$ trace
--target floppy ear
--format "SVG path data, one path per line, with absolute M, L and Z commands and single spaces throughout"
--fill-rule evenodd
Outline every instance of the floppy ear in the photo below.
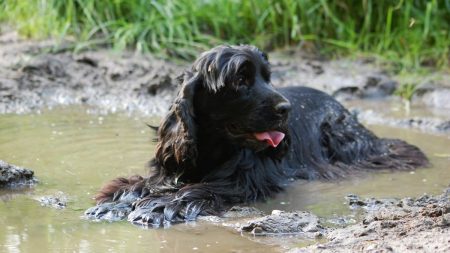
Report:
M 182 81 L 181 88 L 176 99 L 170 108 L 168 113 L 161 124 L 158 130 L 158 141 L 156 155 L 157 162 L 170 172 L 176 172 L 182 169 L 195 166 L 197 155 L 197 127 L 195 121 L 193 98 L 196 91 L 202 81 L 199 74 L 194 75 L 188 71 L 181 77 Z

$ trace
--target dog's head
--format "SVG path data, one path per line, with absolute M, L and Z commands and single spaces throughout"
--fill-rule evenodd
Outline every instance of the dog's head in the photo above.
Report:
M 181 90 L 159 130 L 159 151 L 172 149 L 176 162 L 181 163 L 189 159 L 194 160 L 197 151 L 196 147 L 198 131 L 205 131 L 219 135 L 230 143 L 275 157 L 280 157 L 287 151 L 289 139 L 288 134 L 287 119 L 291 104 L 284 96 L 274 89 L 270 81 L 270 67 L 266 55 L 254 46 L 220 46 L 203 53 L 194 63 L 191 70 L 185 73 L 183 77 Z

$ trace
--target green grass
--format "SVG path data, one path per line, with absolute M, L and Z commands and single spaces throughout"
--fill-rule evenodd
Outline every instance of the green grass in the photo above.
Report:
M 358 52 L 380 54 L 385 58 L 399 63 L 403 68 L 416 68 L 426 64 L 445 68 L 449 64 L 450 24 L 450 0 L 398 0 L 337 0 L 333 1 L 319 0 L 161 0 L 0 0 L 0 19 L 17 27 L 22 34 L 34 38 L 74 36 L 79 42 L 78 47 L 102 45 L 110 45 L 117 49 L 134 48 L 140 51 L 160 52 L 173 56 L 188 58 L 203 50 L 219 43 L 251 43 L 265 49 L 270 49 L 288 46 L 300 46 L 327 54 L 345 54 Z
M 395 90 L 394 95 L 399 96 L 402 100 L 404 104 L 404 107 L 407 113 L 411 112 L 410 111 L 410 105 L 413 97 L 416 93 L 418 88 L 418 84 L 414 83 L 403 83 Z
M 416 92 L 418 87 L 418 85 L 414 83 L 404 83 L 398 87 L 395 92 L 394 95 L 396 95 L 407 101 L 411 101 L 413 96 Z

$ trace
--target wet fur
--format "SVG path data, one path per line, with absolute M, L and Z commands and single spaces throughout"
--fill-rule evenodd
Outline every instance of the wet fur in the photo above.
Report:
M 379 138 L 363 126 L 337 101 L 323 92 L 306 87 L 274 88 L 270 86 L 270 67 L 265 54 L 251 46 L 221 46 L 204 53 L 182 77 L 180 92 L 157 130 L 158 139 L 156 154 L 150 165 L 152 171 L 149 177 L 134 176 L 128 179 L 116 179 L 105 185 L 97 196 L 98 205 L 86 211 L 87 217 L 99 219 L 125 213 L 130 221 L 140 224 L 159 226 L 165 223 L 193 220 L 199 215 L 217 214 L 234 204 L 267 199 L 284 188 L 289 179 L 298 178 L 311 180 L 344 178 L 360 171 L 388 169 L 393 170 L 408 170 L 428 165 L 427 157 L 417 148 L 401 140 Z M 286 137 L 277 148 L 266 148 L 246 139 L 245 131 L 256 132 L 273 127 L 285 131 Z M 293 106 L 287 119 L 273 112 L 273 106 L 287 99 Z

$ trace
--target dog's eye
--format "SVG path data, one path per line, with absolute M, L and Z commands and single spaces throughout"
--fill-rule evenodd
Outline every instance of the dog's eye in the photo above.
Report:
M 243 76 L 239 76 L 237 80 L 237 85 L 240 86 L 244 86 L 242 85 L 248 86 L 248 80 Z

